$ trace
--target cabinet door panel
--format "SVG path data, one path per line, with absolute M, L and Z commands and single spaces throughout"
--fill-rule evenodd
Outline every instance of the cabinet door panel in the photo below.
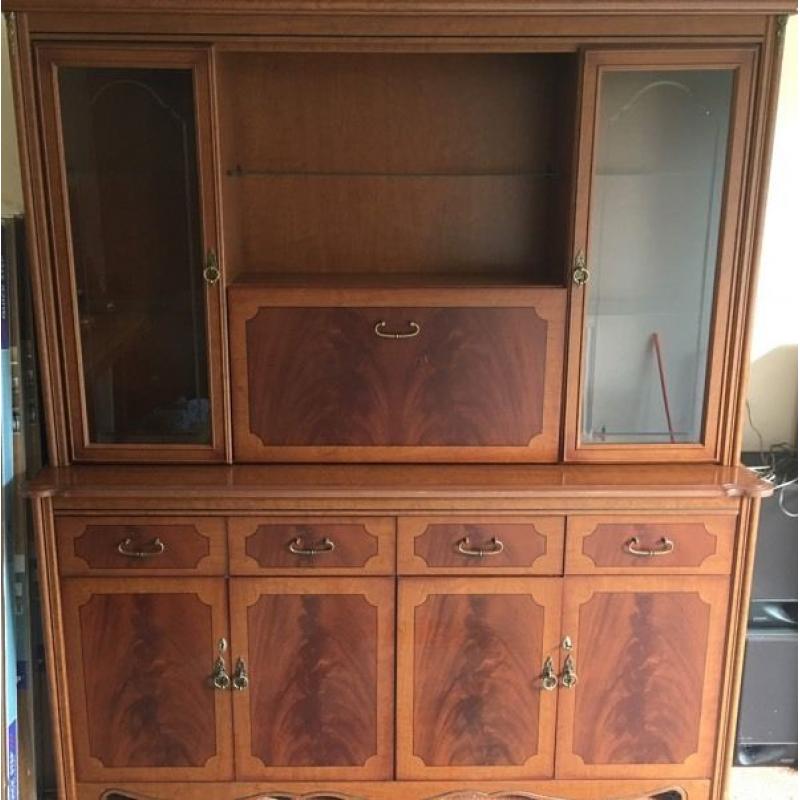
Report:
M 559 778 L 702 778 L 711 776 L 718 715 L 721 666 L 723 656 L 728 589 L 727 577 L 616 577 L 566 578 L 562 632 L 571 637 L 578 680 L 574 689 L 560 689 L 556 773 Z
M 756 53 L 755 49 L 665 49 L 589 52 L 585 64 L 574 250 L 576 263 L 583 257 L 588 273 L 578 274 L 572 288 L 570 354 L 565 440 L 566 459 L 582 461 L 712 461 L 720 458 L 719 426 L 724 393 L 724 357 L 736 263 L 736 226 L 745 170 L 750 96 Z
M 230 695 L 215 689 L 209 684 L 219 639 L 227 636 L 227 609 L 224 580 L 211 578 L 73 579 L 62 581 L 62 596 L 71 712 L 77 776 L 84 781 L 135 780 L 225 780 L 233 777 Z
M 392 778 L 393 754 L 392 719 L 394 646 L 394 581 L 390 578 L 342 578 L 256 579 L 234 578 L 231 582 L 234 657 L 243 659 L 250 679 L 247 690 L 234 693 L 237 777 L 241 780 L 379 780 Z
M 224 398 L 222 368 L 221 282 L 204 280 L 205 253 L 217 249 L 209 64 L 207 49 L 182 49 L 43 45 L 37 48 L 44 135 L 55 249 L 73 458 L 85 461 L 218 461 L 224 459 Z
M 480 460 L 555 461 L 557 454 L 563 347 L 564 290 L 549 288 L 505 291 L 467 290 L 298 290 L 241 285 L 230 289 L 230 306 L 235 448 L 237 459 L 249 461 L 311 460 L 340 461 Z
M 552 776 L 556 703 L 556 691 L 543 691 L 541 680 L 545 658 L 551 656 L 557 669 L 561 582 L 555 579 L 505 578 L 490 579 L 402 578 L 399 589 L 397 751 L 398 778 L 406 779 L 516 779 Z

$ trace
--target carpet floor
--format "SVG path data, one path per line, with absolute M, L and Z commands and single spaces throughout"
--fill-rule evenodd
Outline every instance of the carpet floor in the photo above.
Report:
M 730 800 L 798 800 L 798 774 L 795 770 L 780 768 L 768 768 L 746 767 L 744 768 L 734 768 L 733 773 Z

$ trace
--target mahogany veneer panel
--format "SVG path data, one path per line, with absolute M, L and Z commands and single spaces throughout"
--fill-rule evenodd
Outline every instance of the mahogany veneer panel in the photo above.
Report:
M 390 518 L 354 517 L 346 518 L 328 517 L 245 517 L 228 519 L 231 574 L 287 574 L 291 573 L 344 574 L 355 572 L 378 574 L 393 574 L 395 559 L 395 520 Z M 315 556 L 292 554 L 288 545 L 299 538 L 304 548 L 317 547 L 327 538 L 334 546 L 334 550 L 318 552 Z
M 561 585 L 557 579 L 496 579 L 402 578 L 399 589 L 397 752 L 397 777 L 403 779 L 471 779 L 532 778 L 553 775 L 555 693 L 541 689 L 541 674 L 547 655 L 557 656 Z
M 644 517 L 612 516 L 572 516 L 567 521 L 566 572 L 573 574 L 645 572 L 650 573 L 693 573 L 726 574 L 730 573 L 736 524 L 736 516 L 666 516 L 655 514 Z M 659 550 L 664 548 L 664 538 L 675 546 L 671 553 L 646 557 L 633 555 L 626 551 L 626 545 L 635 538 L 639 541 L 635 548 Z
M 398 520 L 398 571 L 402 574 L 432 574 L 465 573 L 500 574 L 509 573 L 520 574 L 560 575 L 563 570 L 563 553 L 565 521 L 563 517 L 488 517 L 477 515 L 473 517 L 450 516 L 435 517 L 406 517 Z M 459 542 L 466 549 L 491 549 L 503 544 L 502 552 L 480 557 L 464 555 L 459 550 Z
M 117 575 L 147 573 L 157 575 L 189 572 L 197 574 L 222 575 L 226 572 L 225 524 L 223 519 L 208 517 L 137 517 L 133 516 L 71 517 L 57 517 L 56 526 L 60 572 L 65 575 L 96 574 L 112 574 Z M 129 551 L 139 551 L 153 554 L 139 558 L 120 553 L 119 546 Z M 158 540 L 163 544 L 163 552 L 158 552 Z
M 572 637 L 578 680 L 576 688 L 560 691 L 556 775 L 561 778 L 670 778 L 711 776 L 715 748 L 720 689 L 719 680 L 724 646 L 728 591 L 727 577 L 626 577 L 565 578 L 563 632 Z
M 394 580 L 373 578 L 262 579 L 232 578 L 231 595 L 234 652 L 247 663 L 251 681 L 248 690 L 234 693 L 237 775 L 245 779 L 386 779 L 392 777 L 393 759 L 392 714 L 394 645 Z
M 563 290 L 493 291 L 500 307 L 485 307 L 490 300 L 483 292 L 467 290 L 375 292 L 351 290 L 266 290 L 247 286 L 231 289 L 230 296 L 235 450 L 238 460 L 339 460 L 482 459 L 551 460 L 556 458 L 564 311 Z M 407 332 L 420 327 L 414 338 L 392 339 L 378 337 L 374 327 L 383 320 L 388 331 Z
M 231 713 L 229 696 L 210 687 L 209 679 L 216 653 L 216 641 L 227 632 L 227 608 L 224 581 L 216 579 L 70 579 L 62 581 L 65 645 L 70 656 L 69 683 L 76 770 L 80 780 L 232 780 Z

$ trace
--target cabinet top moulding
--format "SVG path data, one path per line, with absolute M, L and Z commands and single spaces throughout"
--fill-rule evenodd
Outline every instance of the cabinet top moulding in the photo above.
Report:
M 613 465 L 520 466 L 514 465 L 331 465 L 139 466 L 85 466 L 46 468 L 28 485 L 28 495 L 40 497 L 182 498 L 255 499 L 420 499 L 519 499 L 593 497 L 689 498 L 706 499 L 770 496 L 773 486 L 745 468 L 707 465 L 665 465 L 661 466 Z
M 793 13 L 797 5 L 789 0 L 421 0 L 240 0 L 13 0 L 6 7 L 15 10 L 38 12 L 155 12 L 247 14 L 324 13 L 357 14 L 448 14 L 467 13 L 578 14 L 647 14 L 680 13 L 712 14 Z

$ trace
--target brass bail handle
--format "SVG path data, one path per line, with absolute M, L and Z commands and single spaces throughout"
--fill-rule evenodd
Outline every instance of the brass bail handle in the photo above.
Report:
M 466 536 L 458 542 L 457 547 L 458 552 L 465 556 L 476 557 L 480 557 L 497 555 L 503 552 L 504 548 L 504 542 L 496 537 L 492 537 L 487 544 L 475 546 L 470 545 L 469 536 Z
M 323 538 L 318 544 L 312 544 L 309 546 L 305 546 L 302 537 L 297 537 L 288 543 L 287 547 L 292 554 L 307 556 L 314 556 L 323 553 L 328 553 L 335 550 L 335 545 L 334 541 L 327 537 Z
M 224 654 L 227 649 L 227 640 L 224 638 L 220 638 L 217 646 L 218 654 L 213 666 L 210 682 L 213 688 L 223 691 L 229 689 L 231 685 L 231 679 L 227 671 L 225 661 Z
M 374 331 L 378 337 L 388 339 L 407 339 L 416 337 L 421 332 L 421 328 L 420 324 L 414 321 L 410 321 L 407 323 L 409 330 L 396 332 L 387 330 L 387 323 L 382 320 L 375 324 Z
M 127 537 L 117 545 L 117 549 L 120 554 L 127 557 L 143 559 L 157 556 L 163 554 L 167 548 L 160 538 L 156 537 L 149 544 L 139 548 L 133 547 L 133 541 L 132 537 Z
M 651 548 L 639 547 L 640 542 L 638 537 L 634 536 L 625 542 L 624 549 L 628 554 L 639 557 L 654 557 L 667 555 L 673 552 L 675 548 L 674 542 L 666 537 L 662 537 L 657 543 L 656 546 Z

